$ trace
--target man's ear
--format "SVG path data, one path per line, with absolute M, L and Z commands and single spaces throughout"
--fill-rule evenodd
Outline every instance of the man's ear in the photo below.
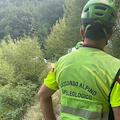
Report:
M 85 38 L 84 32 L 83 28 L 80 28 L 80 33 L 83 39 Z
M 113 29 L 108 35 L 107 39 L 111 39 L 109 38 L 111 37 L 113 33 Z

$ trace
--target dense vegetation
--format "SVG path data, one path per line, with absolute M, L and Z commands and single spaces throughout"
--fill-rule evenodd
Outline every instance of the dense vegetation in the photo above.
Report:
M 5 36 L 10 35 L 12 39 L 14 39 L 22 37 L 25 35 L 33 37 L 35 37 L 37 36 L 39 41 L 41 45 L 42 46 L 46 37 L 50 32 L 50 26 L 51 28 L 58 18 L 63 16 L 63 8 L 64 0 L 0 0 L 0 39 L 3 39 Z
M 0 0 L 0 90 L 0 120 L 20 120 L 24 115 L 27 109 L 34 101 L 37 91 L 42 83 L 44 78 L 48 72 L 48 67 L 46 62 L 45 64 L 44 58 L 51 60 L 56 60 L 60 57 L 68 52 L 68 49 L 73 47 L 77 42 L 82 40 L 80 35 L 79 30 L 81 26 L 81 22 L 80 18 L 83 6 L 89 0 Z M 119 31 L 120 33 L 119 18 L 120 8 L 120 4 L 119 0 L 115 0 L 118 9 L 118 18 L 116 26 L 114 35 L 107 46 L 106 49 L 107 52 L 120 59 L 120 41 L 119 43 L 120 36 Z
M 45 48 L 44 47 L 45 38 L 50 34 L 50 27 L 52 27 L 59 18 L 63 16 L 63 8 L 64 0 L 0 0 L 0 90 L 0 120 L 20 120 L 24 115 L 28 107 L 34 102 L 36 94 L 39 88 L 42 83 L 45 76 L 47 75 L 48 71 L 47 63 L 45 63 L 43 53 L 41 49 L 41 48 Z
M 0 96 L 0 105 L 1 103 L 0 112 L 0 119 L 4 120 L 10 119 L 19 120 L 24 114 L 27 108 L 34 100 L 34 98 L 36 94 L 38 86 L 43 83 L 42 82 L 43 79 L 46 75 L 47 71 L 47 67 L 45 62 L 44 61 L 43 55 L 36 38 L 31 39 L 30 37 L 23 37 L 25 38 L 21 38 L 20 41 L 13 41 L 10 37 L 7 43 L 6 43 L 4 39 L 1 43 L 0 52 L 0 70 L 1 68 L 0 75 L 0 89 L 1 87 Z

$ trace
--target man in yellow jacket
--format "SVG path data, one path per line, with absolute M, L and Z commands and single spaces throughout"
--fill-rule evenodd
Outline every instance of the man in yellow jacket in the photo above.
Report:
M 68 54 L 60 58 L 46 78 L 39 92 L 38 91 L 38 95 L 40 102 L 41 108 L 46 120 L 56 120 L 56 118 L 53 109 L 51 96 L 56 90 L 60 89 L 61 95 L 61 120 L 116 120 L 120 120 L 120 60 L 115 58 L 104 52 L 104 48 L 109 39 L 113 33 L 112 29 L 115 24 L 115 19 L 116 21 L 117 14 L 114 3 L 110 0 L 91 0 L 84 6 L 81 18 L 82 18 L 82 28 L 79 30 L 84 40 L 84 44 L 79 49 Z M 112 109 L 114 114 L 112 114 Z

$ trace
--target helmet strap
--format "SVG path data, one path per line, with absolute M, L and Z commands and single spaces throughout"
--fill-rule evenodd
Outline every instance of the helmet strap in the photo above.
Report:
M 84 35 L 85 33 L 85 36 L 88 29 L 89 28 L 93 25 L 89 24 L 85 27 Z M 105 28 L 103 27 L 102 29 L 105 34 L 105 35 L 107 39 L 107 32 Z M 102 24 L 103 23 L 99 20 L 95 20 L 95 21 L 92 22 L 94 23 L 98 23 Z
M 88 24 L 85 28 L 85 30 L 84 34 L 86 35 L 86 33 L 89 27 L 90 29 L 91 25 L 92 24 Z
M 102 29 L 104 32 L 107 39 L 107 32 L 105 28 L 102 28 Z

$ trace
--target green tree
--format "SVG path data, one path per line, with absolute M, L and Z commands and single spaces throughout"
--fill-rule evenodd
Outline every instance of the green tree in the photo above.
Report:
M 42 48 L 43 48 L 44 44 L 44 40 L 50 32 L 50 27 L 60 18 L 58 17 L 62 17 L 63 13 L 63 8 L 64 0 L 45 0 L 41 1 L 37 0 L 6 0 L 4 1 L 0 1 L 0 8 L 1 6 L 0 13 L 0 40 L 4 38 L 5 36 L 9 35 L 14 39 L 20 38 L 24 36 L 38 37 L 39 42 Z
M 38 22 L 35 23 L 36 32 L 35 30 L 35 35 L 38 36 L 39 39 L 38 39 L 42 49 L 43 47 L 44 49 L 44 45 L 46 37 L 50 34 L 50 27 L 51 27 L 56 23 L 56 19 L 57 20 L 63 16 L 63 10 L 64 0 L 45 0 L 41 1 L 41 4 L 39 5 L 38 12 L 39 13 L 41 13 L 41 16 L 38 14 L 38 17 L 36 21 L 40 21 Z
M 44 62 L 44 60 L 42 52 L 40 49 L 39 43 L 37 42 L 37 38 L 24 37 L 19 40 L 13 40 L 10 36 L 6 36 L 1 43 L 0 50 L 0 106 L 1 104 L 0 111 L 0 119 L 3 120 L 20 120 L 24 115 L 28 107 L 34 102 L 35 96 L 37 92 L 37 89 L 43 81 L 48 71 L 47 70 L 47 63 Z
M 1 104 L 0 109 L 0 119 L 3 120 L 21 120 L 21 119 L 24 115 L 25 114 L 28 107 L 34 102 L 36 91 L 36 85 L 30 82 L 28 82 L 27 85 L 18 85 L 15 87 L 14 87 L 11 85 L 0 86 L 0 106 Z
M 49 37 L 46 40 L 46 45 L 45 47 L 47 55 L 47 57 L 49 53 L 51 58 L 53 56 L 54 56 L 58 59 L 61 56 L 67 53 L 69 48 L 71 48 L 76 45 L 76 43 L 82 39 L 80 35 L 81 19 L 81 15 L 82 9 L 85 4 L 88 0 L 66 0 L 66 3 L 64 9 L 64 15 L 63 19 L 59 19 L 59 22 L 56 22 L 56 26 L 55 24 L 51 30 L 51 33 Z
M 106 48 L 106 52 L 110 54 L 115 57 L 120 59 L 120 33 L 119 35 L 120 31 L 120 1 L 118 0 L 114 0 L 114 1 L 116 4 L 117 10 L 117 14 L 118 16 L 116 21 L 116 25 L 114 29 L 114 33 L 112 37 L 109 41 L 109 43 Z
M 14 77 L 14 66 L 13 66 L 9 64 L 7 63 L 9 62 L 7 62 L 2 59 L 3 57 L 2 49 L 0 47 L 0 84 L 3 86 L 7 84 L 12 83 L 10 82 L 15 80 Z
M 66 25 L 65 18 L 61 19 L 60 18 L 53 27 L 52 29 L 51 27 L 51 34 L 47 37 L 45 49 L 47 50 L 45 50 L 46 56 L 47 59 L 51 58 L 55 58 L 57 59 L 61 56 L 67 52 L 68 48 L 67 43 L 66 45 L 66 41 L 64 41 L 65 37 Z
M 6 43 L 4 39 L 1 44 L 1 47 L 3 55 L 2 59 L 8 63 L 10 65 L 14 66 L 14 76 L 16 81 L 13 82 L 19 83 L 21 79 L 22 80 L 24 79 L 38 84 L 40 82 L 39 79 L 40 75 L 43 75 L 43 72 L 45 72 L 47 67 L 45 62 L 44 61 L 43 55 L 41 50 L 40 49 L 38 41 L 37 43 L 37 38 L 24 37 L 23 39 L 22 37 L 20 41 L 16 40 L 9 39 L 7 43 Z
M 29 35 L 30 31 L 33 27 L 32 25 L 34 20 L 34 15 L 36 12 L 36 7 L 28 2 L 27 1 L 24 3 L 22 3 L 19 7 L 14 5 L 15 4 L 10 3 L 4 8 L 2 8 L 0 12 L 2 17 L 0 21 L 0 26 L 1 28 L 0 33 L 1 37 L 0 35 L 1 40 L 4 36 L 8 35 L 12 35 L 10 36 L 14 39 L 19 38 L 24 36 L 24 34 L 27 35 Z

